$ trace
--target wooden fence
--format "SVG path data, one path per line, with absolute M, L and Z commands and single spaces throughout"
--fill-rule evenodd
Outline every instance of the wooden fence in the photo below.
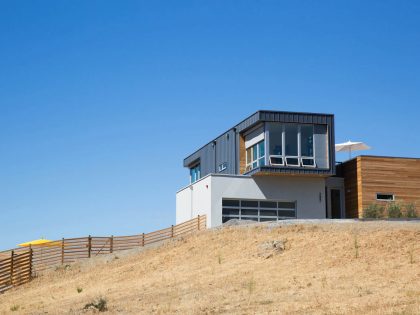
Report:
M 77 238 L 70 238 L 53 241 L 42 245 L 34 245 L 0 252 L 0 293 L 1 293 L 11 288 L 28 282 L 35 276 L 46 270 L 71 263 L 80 260 L 124 250 L 134 249 L 180 236 L 206 228 L 206 216 L 204 215 L 182 223 L 160 230 L 152 232 L 129 236 L 118 236 L 100 237 L 92 236 Z

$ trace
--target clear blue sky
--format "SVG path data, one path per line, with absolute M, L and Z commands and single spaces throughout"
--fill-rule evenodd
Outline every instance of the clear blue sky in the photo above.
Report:
M 0 10 L 0 249 L 12 247 L 18 243 L 43 236 L 51 239 L 89 235 L 134 234 L 167 226 L 175 222 L 175 192 L 188 183 L 188 171 L 182 167 L 182 158 L 258 109 L 335 113 L 336 117 L 336 141 L 363 140 L 373 147 L 369 154 L 420 157 L 420 78 L 420 1 L 372 1 L 1 1 Z

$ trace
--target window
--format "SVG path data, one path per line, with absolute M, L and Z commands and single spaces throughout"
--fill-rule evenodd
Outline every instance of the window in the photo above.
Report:
M 193 183 L 200 179 L 201 175 L 200 164 L 198 164 L 191 168 L 190 169 L 190 182 Z
M 265 165 L 265 142 L 264 140 L 259 142 L 248 148 L 247 147 L 246 153 L 246 157 L 247 165 L 246 169 L 249 170 Z
M 314 155 L 314 150 L 313 135 L 314 137 L 313 125 L 302 125 L 300 126 L 301 132 L 301 156 L 306 157 L 313 157 Z
M 242 200 L 222 199 L 222 222 L 224 223 L 232 219 L 247 220 L 252 220 L 260 222 L 267 221 L 274 221 L 286 219 L 296 218 L 296 202 L 286 201 L 249 200 Z
M 387 194 L 381 193 L 377 193 L 376 195 L 376 199 L 380 201 L 394 201 L 395 199 L 395 195 L 393 194 Z
M 271 124 L 270 127 L 269 149 L 270 155 L 269 162 L 271 165 L 278 166 L 283 166 L 284 164 L 283 151 L 283 130 L 284 126 L 281 124 Z
M 219 163 L 218 170 L 220 172 L 222 172 L 227 169 L 227 162 L 225 162 L 220 164 Z
M 271 124 L 269 127 L 269 165 L 276 166 L 307 167 L 316 167 L 314 149 L 314 125 L 308 124 Z
M 300 137 L 301 154 L 300 152 L 301 158 L 301 163 L 303 167 L 315 167 L 314 152 L 314 129 L 313 125 L 301 125 L 300 128 Z
M 298 125 L 286 125 L 285 128 L 285 152 L 286 156 L 298 157 Z

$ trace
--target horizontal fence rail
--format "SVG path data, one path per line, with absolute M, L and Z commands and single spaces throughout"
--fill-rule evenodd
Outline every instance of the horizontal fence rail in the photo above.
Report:
M 119 251 L 128 250 L 146 246 L 152 244 L 198 231 L 206 229 L 206 215 L 199 216 L 193 219 L 171 227 L 148 233 L 128 236 L 116 236 L 102 237 L 92 236 L 77 238 L 65 238 L 40 245 L 35 245 L 8 250 L 0 252 L 0 293 L 1 293 L 11 288 L 28 282 L 35 276 L 47 270 L 72 263 L 82 259 L 86 259 Z

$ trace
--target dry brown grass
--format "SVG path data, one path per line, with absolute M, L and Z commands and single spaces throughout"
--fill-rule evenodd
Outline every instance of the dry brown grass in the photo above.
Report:
M 0 295 L 0 313 L 13 313 L 10 308 L 18 306 L 18 314 L 75 314 L 94 311 L 84 311 L 83 307 L 99 297 L 107 298 L 108 313 L 135 314 L 356 314 L 420 314 L 420 224 L 393 222 L 361 222 L 355 223 L 283 226 L 272 228 L 264 226 L 236 227 L 205 231 L 182 239 L 168 242 L 160 247 L 106 261 L 102 259 L 74 266 L 68 270 L 60 270 L 38 278 L 28 284 Z M 285 250 L 269 258 L 258 255 L 261 250 L 260 244 L 275 240 L 287 240 Z

